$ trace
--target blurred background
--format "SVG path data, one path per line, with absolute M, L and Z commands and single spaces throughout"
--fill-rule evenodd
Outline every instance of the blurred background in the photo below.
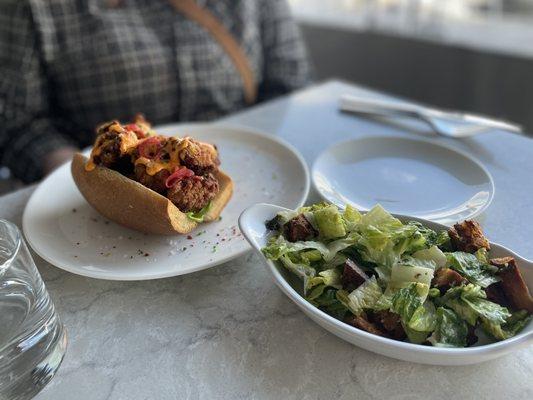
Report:
M 441 107 L 476 112 L 510 120 L 524 125 L 528 133 L 533 131 L 533 0 L 289 0 L 292 11 L 302 30 L 314 69 L 316 81 L 338 78 L 399 96 Z M 0 194 L 21 185 L 10 178 L 9 169 L 0 166 Z
M 514 121 L 525 126 L 527 132 L 533 132 L 533 17 L 533 0 L 290 0 L 291 7 L 302 28 L 318 80 L 336 77 L 359 83 L 366 86 L 441 107 L 478 112 Z

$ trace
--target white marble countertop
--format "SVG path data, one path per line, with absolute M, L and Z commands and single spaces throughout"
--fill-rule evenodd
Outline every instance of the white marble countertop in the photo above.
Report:
M 533 348 L 524 349 L 504 358 L 483 364 L 463 367 L 435 367 L 398 361 L 374 354 L 348 344 L 319 327 L 301 313 L 277 288 L 256 256 L 250 254 L 219 266 L 186 276 L 144 282 L 116 282 L 91 279 L 64 272 L 36 258 L 37 264 L 69 334 L 69 346 L 63 364 L 55 378 L 36 398 L 40 400 L 169 399 L 446 399 L 533 399 Z M 223 121 L 250 126 L 281 136 L 296 146 L 310 164 L 326 143 L 363 135 L 430 136 L 428 130 L 420 126 L 410 132 L 337 112 L 336 103 L 339 95 L 347 92 L 372 94 L 357 87 L 339 82 L 328 82 L 236 115 Z M 463 141 L 440 140 L 473 154 L 487 166 L 495 180 L 496 194 L 492 205 L 480 219 L 490 239 L 512 248 L 528 258 L 533 258 L 533 208 L 531 200 L 533 193 L 533 140 L 499 131 Z M 0 198 L 0 216 L 21 225 L 22 212 L 33 187 Z

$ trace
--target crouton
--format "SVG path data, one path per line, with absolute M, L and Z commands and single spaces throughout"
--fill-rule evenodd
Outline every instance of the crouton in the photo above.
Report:
M 344 264 L 343 272 L 341 278 L 343 288 L 351 292 L 364 283 L 368 278 L 364 271 L 355 263 L 348 258 Z
M 506 258 L 493 259 L 489 260 L 491 264 L 497 266 L 499 269 L 497 273 L 501 280 L 501 285 L 506 297 L 513 308 L 520 310 L 524 309 L 533 314 L 533 300 L 526 284 L 515 262 L 514 258 L 510 257 L 504 257 Z
M 490 244 L 483 234 L 480 226 L 476 221 L 470 220 L 466 220 L 461 223 L 458 223 L 448 230 L 452 245 L 455 249 L 461 251 L 469 253 L 474 253 L 481 248 L 484 248 L 490 251 Z

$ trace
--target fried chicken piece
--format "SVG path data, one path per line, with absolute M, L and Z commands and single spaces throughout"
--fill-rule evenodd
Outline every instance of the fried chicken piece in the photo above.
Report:
M 533 314 L 533 299 L 525 282 L 519 270 L 513 257 L 504 257 L 506 258 L 491 259 L 490 263 L 499 268 L 497 273 L 501 280 L 501 285 L 506 297 L 513 308 L 520 310 L 524 309 Z
M 167 196 L 171 202 L 175 204 L 182 212 L 198 211 L 207 205 L 217 194 L 219 190 L 219 183 L 211 173 L 203 176 L 194 176 L 185 178 L 179 181 L 172 187 L 168 189 Z
M 213 173 L 217 171 L 220 164 L 220 161 L 218 157 L 218 152 L 215 146 L 206 143 L 202 143 L 192 139 L 188 139 L 189 142 L 187 147 L 180 151 L 180 158 L 184 166 L 194 171 L 196 175 L 204 175 L 207 173 Z
M 309 240 L 317 236 L 318 233 L 302 213 L 287 222 L 284 227 L 284 232 L 286 237 L 288 241 L 293 242 Z
M 458 223 L 448 230 L 452 245 L 457 250 L 469 253 L 474 253 L 481 248 L 484 248 L 490 251 L 490 244 L 483 234 L 480 226 L 475 220 L 466 220 L 461 223 Z
M 156 192 L 164 195 L 167 189 L 166 185 L 166 181 L 170 174 L 169 170 L 163 169 L 153 175 L 149 175 L 146 171 L 146 166 L 142 164 L 136 164 L 134 170 L 135 180 L 147 187 Z
M 347 259 L 344 264 L 343 268 L 343 272 L 341 277 L 342 287 L 350 292 L 354 290 L 364 283 L 368 278 L 366 274 L 356 263 L 349 259 Z
M 458 286 L 462 284 L 467 284 L 469 281 L 457 272 L 452 269 L 448 268 L 440 268 L 435 271 L 435 274 L 430 285 L 439 288 L 443 292 L 447 291 L 451 286 Z

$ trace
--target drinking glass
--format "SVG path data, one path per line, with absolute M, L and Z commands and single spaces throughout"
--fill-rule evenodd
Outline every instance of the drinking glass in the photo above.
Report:
M 0 400 L 15 400 L 30 399 L 48 383 L 59 367 L 65 352 L 67 343 L 65 330 L 59 318 L 28 250 L 17 227 L 8 221 L 0 219 Z

